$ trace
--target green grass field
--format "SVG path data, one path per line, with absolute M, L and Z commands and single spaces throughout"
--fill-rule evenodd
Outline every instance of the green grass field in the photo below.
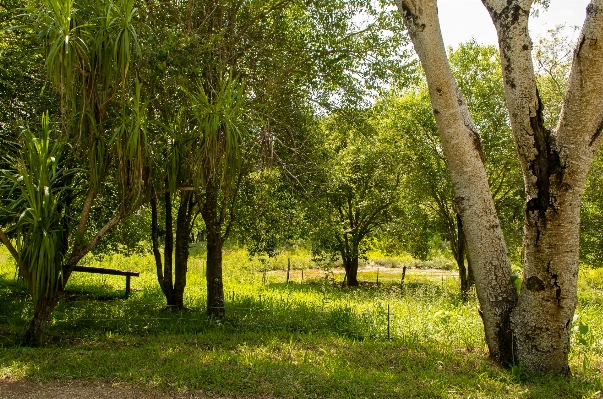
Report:
M 377 259 L 370 271 L 359 274 L 362 284 L 359 289 L 341 289 L 342 274 L 313 269 L 308 253 L 290 255 L 293 270 L 286 285 L 287 255 L 273 260 L 249 259 L 244 250 L 227 250 L 224 259 L 227 319 L 219 321 L 205 318 L 205 288 L 203 251 L 193 247 L 185 301 L 189 310 L 178 313 L 163 309 L 166 305 L 156 279 L 152 256 L 112 256 L 100 262 L 88 261 L 89 265 L 141 271 L 140 277 L 132 280 L 133 291 L 129 300 L 122 299 L 125 277 L 75 273 L 47 331 L 44 348 L 26 348 L 16 345 L 33 311 L 24 288 L 15 281 L 15 268 L 4 249 L 0 249 L 0 379 L 69 382 L 75 379 L 124 383 L 145 390 L 202 392 L 235 397 L 350 398 L 440 397 L 445 398 L 598 398 L 603 388 L 603 305 L 603 270 L 581 270 L 579 300 L 571 361 L 573 377 L 527 375 L 520 367 L 513 370 L 501 369 L 488 360 L 475 298 L 463 303 L 458 293 L 457 280 L 447 270 L 427 272 L 421 269 L 408 269 L 404 286 L 400 285 L 401 265 L 422 266 L 408 259 Z

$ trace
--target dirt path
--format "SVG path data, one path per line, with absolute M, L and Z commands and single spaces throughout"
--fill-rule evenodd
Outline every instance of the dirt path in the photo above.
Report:
M 208 396 L 201 393 L 178 392 L 168 393 L 153 391 L 144 391 L 121 384 L 114 384 L 99 382 L 74 381 L 58 383 L 56 382 L 45 382 L 13 381 L 0 379 L 0 399 L 158 399 L 162 398 L 177 399 L 232 399 L 224 397 Z

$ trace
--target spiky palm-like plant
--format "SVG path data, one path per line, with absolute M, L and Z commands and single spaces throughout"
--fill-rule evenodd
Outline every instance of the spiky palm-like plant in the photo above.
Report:
M 26 344 L 38 345 L 45 325 L 71 273 L 80 260 L 91 251 L 107 232 L 141 203 L 145 166 L 146 136 L 144 126 L 145 107 L 141 102 L 141 83 L 131 75 L 132 63 L 141 53 L 136 25 L 137 11 L 134 0 L 100 0 L 92 2 L 68 0 L 42 0 L 38 8 L 30 12 L 28 29 L 36 29 L 45 49 L 45 64 L 49 80 L 60 97 L 59 122 L 51 135 L 48 117 L 44 117 L 39 137 L 27 131 L 22 135 L 19 145 L 22 151 L 15 152 L 4 164 L 12 165 L 3 173 L 3 219 L 0 223 L 0 237 L 15 259 L 33 298 L 34 318 L 26 335 Z M 102 208 L 102 217 L 91 220 L 91 213 Z M 73 179 L 76 170 L 79 176 Z

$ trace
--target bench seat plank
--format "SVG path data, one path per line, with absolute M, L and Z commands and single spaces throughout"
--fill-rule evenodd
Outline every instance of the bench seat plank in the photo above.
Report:
M 78 272 L 83 272 L 114 275 L 130 276 L 134 276 L 138 277 L 140 273 L 135 271 L 126 270 L 104 269 L 106 268 L 90 267 L 77 266 L 72 270 Z
M 131 290 L 130 285 L 130 280 L 131 276 L 139 277 L 140 273 L 139 272 L 127 270 L 121 270 L 109 269 L 94 267 L 89 267 L 77 266 L 72 270 L 75 272 L 82 272 L 102 274 L 113 275 L 126 276 L 126 281 L 125 298 L 128 298 Z

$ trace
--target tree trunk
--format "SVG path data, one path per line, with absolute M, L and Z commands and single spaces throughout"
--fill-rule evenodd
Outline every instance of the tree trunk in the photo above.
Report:
M 459 270 L 459 274 L 461 289 L 461 293 L 463 300 L 467 300 L 471 289 L 474 284 L 474 281 L 469 261 L 466 267 L 465 265 L 466 249 L 466 239 L 464 234 L 462 221 L 459 214 L 457 214 L 457 240 L 456 259 Z
M 183 297 L 186 285 L 186 279 L 188 260 L 188 239 L 192 210 L 192 193 L 185 191 L 181 193 L 176 223 L 175 252 L 174 248 L 174 239 L 172 223 L 171 200 L 171 195 L 166 192 L 165 199 L 166 233 L 164 256 L 164 261 L 162 262 L 158 239 L 157 202 L 155 197 L 151 197 L 152 224 L 152 243 L 159 284 L 166 298 L 167 306 L 172 309 L 184 309 Z
M 432 105 L 452 181 L 456 208 L 462 219 L 477 290 L 487 343 L 491 357 L 498 363 L 509 364 L 513 362 L 512 347 L 512 337 L 509 317 L 517 299 L 517 294 L 510 280 L 511 266 L 499 221 L 489 188 L 481 150 L 481 143 L 465 102 L 450 69 L 440 30 L 435 0 L 396 0 L 398 7 L 403 16 L 415 48 L 425 71 Z
M 358 245 L 354 243 L 354 238 L 349 238 L 348 233 L 344 233 L 342 238 L 338 239 L 340 247 L 340 252 L 343 264 L 346 274 L 344 279 L 345 283 L 348 287 L 354 287 L 360 285 L 357 279 L 359 255 L 358 250 Z
M 469 289 L 468 284 L 467 268 L 465 266 L 465 240 L 460 215 L 457 214 L 457 240 L 456 261 L 458 266 L 459 272 L 460 285 L 461 293 L 463 300 L 467 299 Z
M 347 286 L 352 287 L 358 286 L 359 284 L 357 277 L 358 271 L 358 264 L 359 260 L 357 254 L 352 254 L 349 261 L 348 269 L 346 270 L 347 276 Z
M 40 299 L 34 310 L 34 316 L 26 332 L 24 340 L 24 345 L 31 347 L 36 347 L 41 346 L 42 334 L 48 322 L 52 312 L 58 303 L 59 297 L 59 291 L 53 297 L 49 298 L 45 297 Z
M 206 200 L 202 209 L 202 216 L 205 222 L 207 230 L 207 247 L 206 270 L 207 292 L 207 314 L 214 317 L 221 318 L 225 316 L 223 283 L 222 262 L 222 247 L 223 243 L 221 219 L 218 213 L 218 188 L 215 183 L 209 182 L 206 188 Z
M 182 191 L 180 195 L 180 204 L 177 217 L 176 226 L 176 236 L 174 260 L 175 276 L 173 291 L 172 305 L 180 309 L 184 309 L 183 297 L 186 285 L 188 261 L 189 251 L 188 253 L 189 239 L 189 232 L 191 220 L 192 206 L 192 191 Z
M 524 176 L 527 202 L 524 229 L 524 279 L 518 302 L 509 279 L 510 269 L 502 235 L 495 215 L 482 163 L 476 162 L 480 158 L 479 143 L 466 107 L 450 71 L 439 28 L 435 0 L 396 0 L 426 74 L 433 108 L 452 179 L 456 202 L 464 224 L 470 263 L 473 271 L 484 322 L 486 337 L 491 356 L 501 364 L 519 363 L 531 371 L 568 372 L 569 337 L 577 296 L 580 208 L 581 195 L 589 168 L 603 141 L 603 10 L 603 0 L 591 1 L 574 57 L 559 124 L 553 132 L 546 130 L 542 118 L 542 105 L 539 98 L 531 56 L 532 45 L 528 32 L 528 21 L 533 0 L 482 0 L 489 12 L 498 33 L 506 100 L 513 133 Z
M 483 0 L 497 30 L 500 49 L 506 100 L 513 132 L 524 176 L 526 195 L 524 230 L 524 262 L 523 283 L 518 303 L 511 316 L 516 352 L 516 360 L 532 371 L 550 371 L 569 373 L 568 360 L 571 326 L 577 300 L 577 284 L 579 253 L 579 236 L 581 195 L 590 165 L 601 144 L 600 134 L 603 129 L 603 45 L 603 0 L 591 1 L 576 50 L 558 127 L 553 132 L 545 128 L 542 116 L 543 107 L 538 92 L 531 55 L 532 43 L 527 29 L 532 0 L 523 0 L 508 4 L 500 1 Z
M 173 227 L 172 204 L 171 194 L 168 189 L 164 195 L 165 205 L 164 209 L 166 222 L 165 227 L 166 234 L 165 235 L 163 270 L 163 283 L 165 288 L 164 293 L 166 297 L 168 306 L 171 306 L 174 302 L 173 279 L 173 248 L 174 240 Z M 166 189 L 168 185 L 168 183 L 166 179 Z

